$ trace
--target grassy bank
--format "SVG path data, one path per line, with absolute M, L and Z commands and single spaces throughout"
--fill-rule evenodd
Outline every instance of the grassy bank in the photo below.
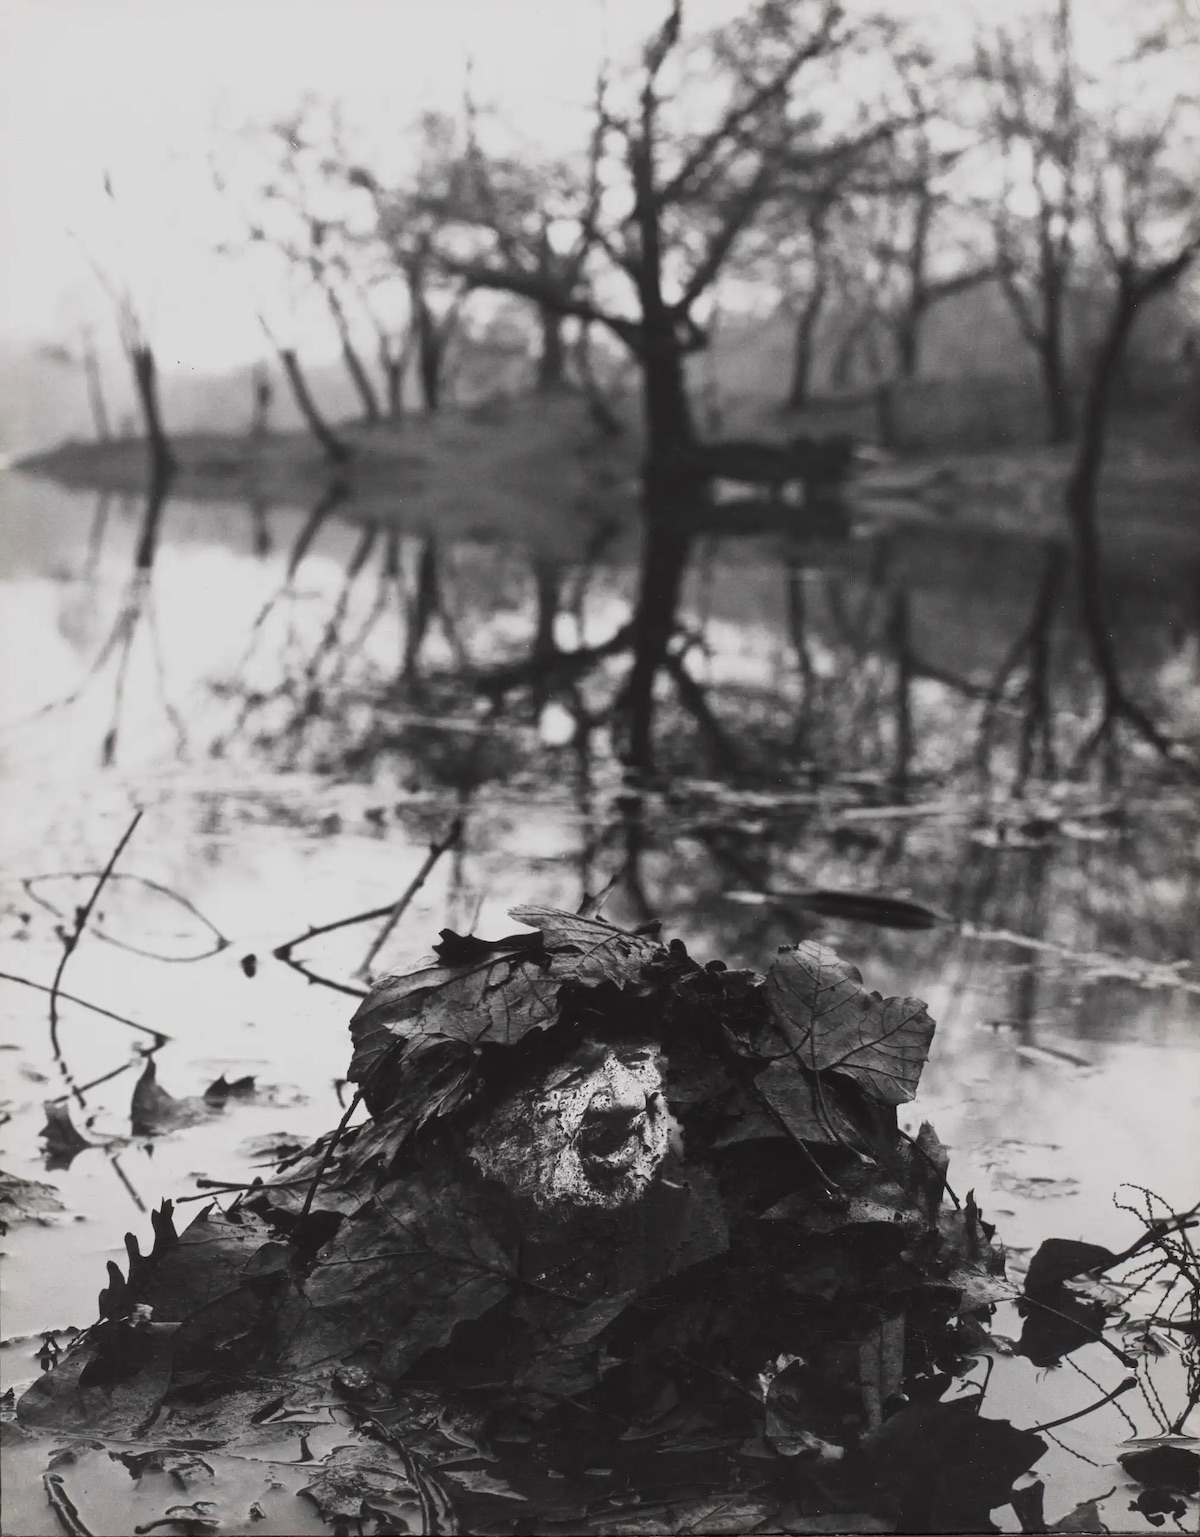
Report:
M 333 468 L 309 435 L 297 432 L 254 437 L 209 433 L 181 433 L 171 440 L 179 467 L 173 492 L 193 501 L 259 501 L 276 506 L 309 507 L 337 475 L 347 488 L 341 511 L 356 520 L 403 523 L 454 537 L 507 537 L 567 555 L 578 553 L 604 524 L 631 521 L 636 513 L 639 446 L 632 431 L 615 440 L 600 436 L 577 398 L 521 398 L 373 428 L 346 426 L 337 429 L 351 451 L 345 466 Z M 1018 447 L 975 452 L 915 454 L 860 477 L 850 493 L 851 503 L 867 514 L 895 517 L 950 516 L 960 523 L 1050 539 L 1067 536 L 1062 496 L 1072 457 L 1070 448 Z M 1200 557 L 1200 446 L 1167 448 L 1117 437 L 1105 463 L 1099 510 L 1105 540 Z M 141 438 L 71 443 L 20 461 L 15 468 L 71 488 L 138 494 L 145 484 L 146 448 Z

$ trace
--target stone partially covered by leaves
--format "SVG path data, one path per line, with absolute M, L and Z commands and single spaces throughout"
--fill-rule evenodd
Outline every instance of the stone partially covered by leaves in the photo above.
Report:
M 98 1322 L 20 1402 L 23 1424 L 121 1437 L 136 1457 L 163 1447 L 264 1462 L 307 1462 L 309 1445 L 337 1452 L 309 1462 L 302 1498 L 331 1524 L 360 1522 L 364 1530 L 579 1531 L 654 1530 L 703 1515 L 707 1530 L 887 1519 L 919 1509 L 946 1520 L 1000 1499 L 1011 1467 L 1035 1451 L 1034 1441 L 945 1419 L 948 1455 L 968 1447 L 984 1491 L 966 1500 L 926 1463 L 936 1488 L 913 1482 L 900 1432 L 878 1439 L 980 1332 L 973 1315 L 1002 1293 L 1003 1256 L 970 1199 L 960 1208 L 943 1198 L 948 1157 L 928 1126 L 912 1141 L 897 1131 L 895 1105 L 913 1094 L 933 1027 L 922 1005 L 866 994 L 856 972 L 816 945 L 783 952 L 767 977 L 697 964 L 680 944 L 571 914 L 524 908 L 513 915 L 532 930 L 493 941 L 444 933 L 435 964 L 379 982 L 352 1020 L 353 1068 L 371 1115 L 362 1124 L 283 1161 L 273 1179 L 175 1233 L 168 1214 L 155 1214 L 155 1249 L 144 1257 L 130 1234 L 128 1277 L 112 1264 Z M 863 1514 L 863 1488 L 874 1489 L 875 1516 Z
M 512 916 L 537 927 L 536 932 L 491 943 L 467 940 L 443 930 L 441 961 L 403 976 L 384 977 L 373 989 L 350 1021 L 354 1048 L 349 1077 L 362 1085 L 365 1100 L 374 1115 L 388 1108 L 415 1128 L 432 1116 L 454 1107 L 469 1089 L 472 1059 L 482 1045 L 514 1046 L 531 1030 L 549 1028 L 558 1018 L 560 995 L 565 986 L 595 987 L 604 984 L 645 993 L 642 972 L 660 947 L 651 939 L 627 933 L 598 918 L 585 918 L 538 908 L 518 908 Z

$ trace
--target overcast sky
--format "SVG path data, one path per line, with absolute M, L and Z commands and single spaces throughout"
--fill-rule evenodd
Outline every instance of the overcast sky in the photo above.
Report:
M 24 340 L 68 340 L 85 319 L 111 327 L 110 310 L 88 265 L 89 256 L 131 284 L 146 312 L 163 365 L 213 368 L 257 357 L 262 345 L 245 281 L 212 254 L 217 208 L 208 168 L 210 155 L 243 122 L 284 113 L 307 91 L 346 100 L 350 118 L 381 144 L 398 137 L 424 107 L 454 108 L 461 99 L 466 61 L 472 58 L 477 96 L 496 101 L 530 135 L 558 148 L 587 98 L 605 45 L 619 59 L 665 9 L 654 0 L 0 0 L 0 336 Z M 940 28 L 962 26 L 972 0 L 888 0 L 889 11 L 935 14 Z M 736 0 L 687 0 L 687 26 L 701 28 L 741 8 Z M 1089 18 L 1138 0 L 1076 0 L 1078 17 Z M 103 195 L 106 171 L 119 195 L 118 211 Z
M 0 334 L 24 338 L 62 337 L 84 317 L 104 312 L 84 253 L 130 272 L 142 302 L 148 304 L 164 362 L 210 367 L 259 350 L 261 342 L 241 281 L 213 258 L 207 160 L 210 149 L 239 124 L 286 111 L 308 90 L 347 100 L 351 118 L 384 141 L 426 107 L 453 107 L 461 98 L 466 60 L 472 58 L 479 97 L 502 99 L 537 137 L 561 138 L 568 108 L 586 100 L 605 32 L 616 47 L 644 27 L 654 0 L 649 0 L 434 0 L 0 0 Z M 120 230 L 103 193 L 103 173 L 110 172 L 119 198 Z M 697 15 L 730 9 L 716 0 L 692 0 Z

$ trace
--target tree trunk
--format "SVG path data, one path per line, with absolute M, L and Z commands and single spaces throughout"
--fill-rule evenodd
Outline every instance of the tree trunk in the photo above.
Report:
M 654 772 L 654 689 L 676 627 L 676 616 L 692 542 L 688 531 L 662 523 L 646 522 L 643 537 L 638 602 L 634 618 L 634 656 L 628 684 L 628 736 L 626 762 L 636 775 L 644 777 Z
M 343 358 L 350 378 L 362 406 L 364 422 L 375 425 L 381 419 L 378 398 L 366 368 L 354 345 L 344 310 L 332 287 L 326 286 L 326 296 L 340 339 Z
M 896 420 L 894 388 L 891 383 L 883 382 L 876 387 L 875 398 L 876 432 L 882 449 L 891 450 L 898 448 L 899 428 Z
M 264 368 L 256 368 L 252 378 L 253 409 L 250 433 L 252 438 L 261 439 L 267 435 L 269 428 L 269 413 L 273 398 L 273 391 L 269 376 Z
M 794 335 L 791 371 L 787 404 L 790 409 L 797 410 L 804 408 L 809 402 L 811 392 L 816 333 L 827 295 L 828 285 L 823 277 L 819 277 L 797 318 Z
M 406 367 L 406 360 L 403 356 L 395 357 L 384 351 L 380 355 L 385 380 L 387 421 L 397 423 L 402 420 L 404 412 L 403 390 Z
M 538 358 L 536 388 L 539 393 L 553 391 L 563 384 L 565 375 L 565 351 L 562 333 L 562 317 L 553 310 L 543 305 L 539 307 L 539 320 L 541 336 L 541 349 Z
M 363 407 L 363 419 L 368 424 L 377 424 L 381 419 L 381 415 L 378 398 L 362 361 L 350 340 L 344 340 L 342 348 L 343 358 L 349 375 Z
M 310 392 L 301 366 L 295 351 L 290 348 L 282 348 L 279 355 L 299 410 L 309 429 L 320 444 L 330 462 L 339 465 L 343 464 L 349 459 L 349 450 L 346 444 L 339 439 L 323 418 Z
M 1047 438 L 1051 444 L 1069 443 L 1074 437 L 1075 426 L 1070 393 L 1070 386 L 1062 350 L 1062 340 L 1056 329 L 1048 330 L 1039 351 L 1039 361 L 1047 412 Z
M 914 300 L 899 317 L 894 330 L 896 350 L 897 377 L 905 382 L 917 379 L 920 365 L 921 336 L 926 306 L 919 300 Z
M 544 670 L 547 663 L 557 652 L 555 628 L 561 597 L 561 567 L 557 561 L 543 557 L 534 557 L 532 561 L 536 601 L 536 615 L 535 630 L 530 659 L 532 669 L 539 672 Z
M 1082 613 L 1094 662 L 1105 689 L 1106 709 L 1120 709 L 1124 695 L 1107 615 L 1096 512 L 1099 478 L 1104 452 L 1112 390 L 1137 308 L 1137 298 L 1129 286 L 1122 282 L 1111 320 L 1093 366 L 1085 399 L 1075 462 L 1066 490 L 1066 507 L 1072 532 Z
M 175 461 L 162 421 L 159 401 L 157 368 L 152 349 L 147 345 L 133 347 L 130 356 L 137 394 L 145 425 L 154 475 L 169 479 L 175 468 Z
M 429 413 L 435 413 L 439 408 L 441 401 L 442 348 L 437 322 L 423 296 L 416 298 L 416 314 L 418 365 L 424 408 Z
M 109 441 L 112 436 L 110 421 L 103 391 L 99 362 L 89 338 L 84 344 L 83 353 L 83 365 L 90 408 L 97 440 L 102 441 Z
M 633 621 L 634 658 L 628 685 L 628 767 L 643 777 L 654 772 L 654 688 L 676 626 L 677 611 L 695 526 L 709 495 L 709 483 L 698 468 L 695 452 L 696 441 L 679 346 L 665 314 L 661 311 L 657 335 L 647 325 L 642 360 L 647 452 L 642 475 L 643 535 L 638 599 Z M 654 302 L 643 307 L 654 314 Z

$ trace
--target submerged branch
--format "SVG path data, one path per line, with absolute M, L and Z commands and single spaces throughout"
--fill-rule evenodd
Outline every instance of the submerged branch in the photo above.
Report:
M 66 966 L 79 942 L 96 903 L 117 862 L 141 820 L 143 813 L 139 808 L 116 846 L 85 905 L 77 911 L 74 929 L 63 941 L 63 951 L 49 993 L 50 1039 L 55 1058 L 62 1059 L 58 1035 L 58 1005 L 59 991 Z

